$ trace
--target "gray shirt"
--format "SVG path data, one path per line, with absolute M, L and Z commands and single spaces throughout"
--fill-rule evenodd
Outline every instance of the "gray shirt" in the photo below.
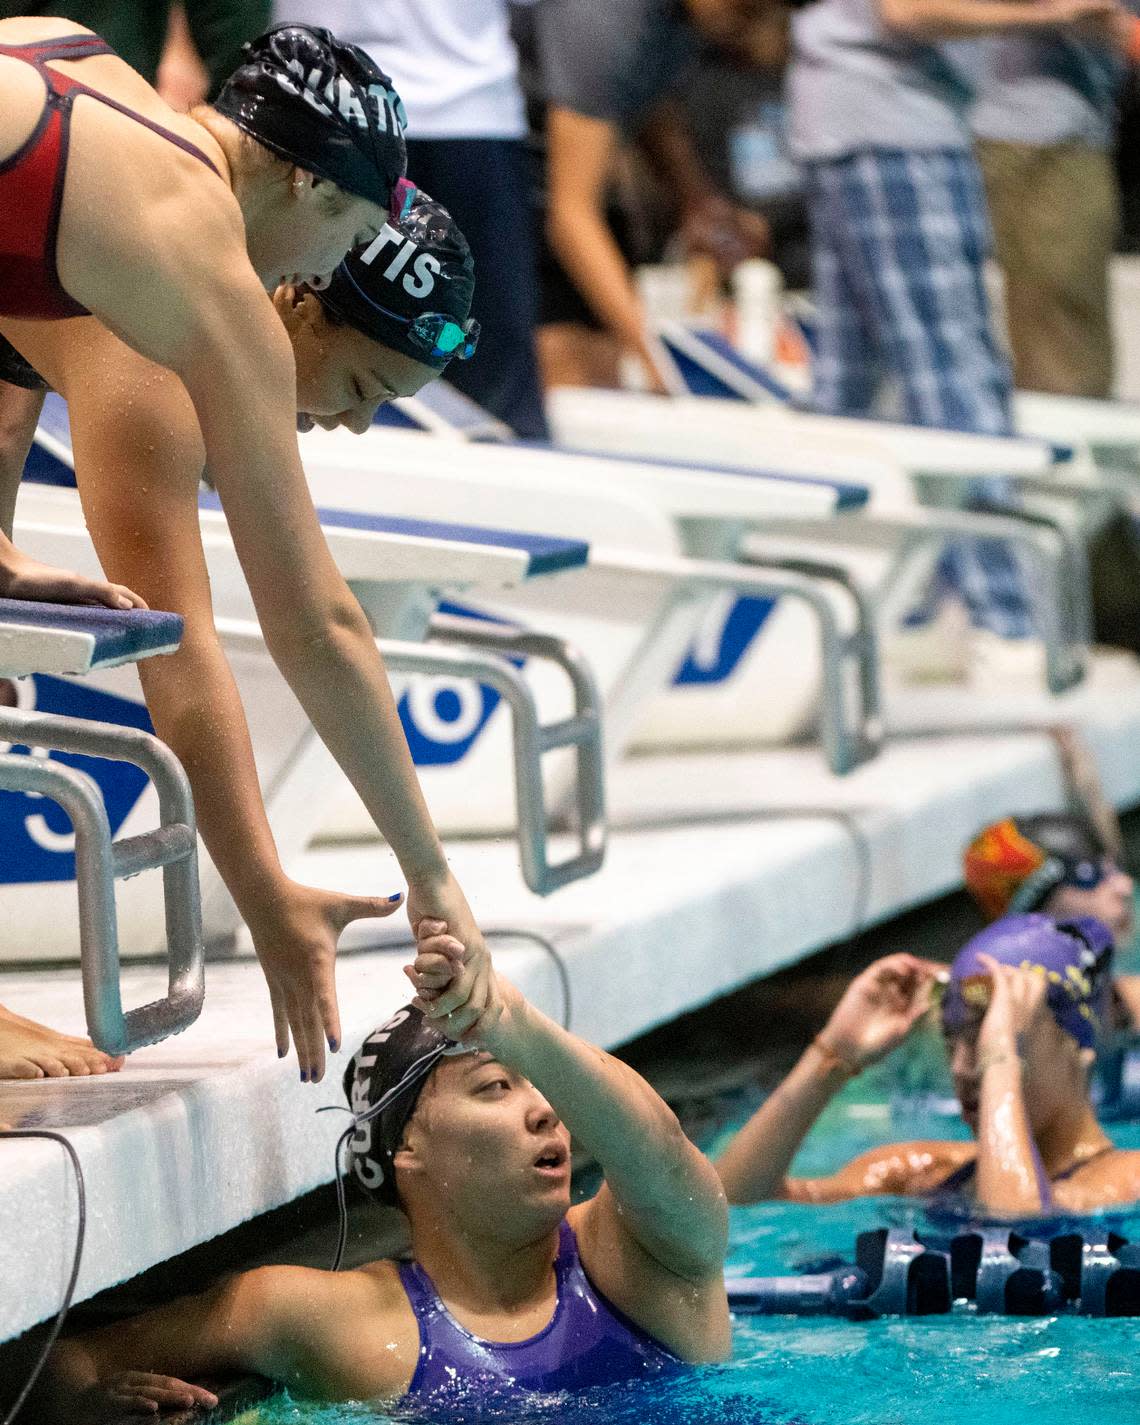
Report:
M 833 159 L 868 150 L 923 151 L 970 148 L 971 138 L 965 117 L 970 93 L 965 69 L 975 42 L 920 43 L 891 32 L 881 20 L 878 0 L 816 0 L 796 11 L 792 22 L 793 56 L 788 75 L 791 148 L 799 160 Z
M 684 14 L 682 0 L 542 0 L 534 14 L 540 82 L 546 102 L 632 130 L 645 117 L 646 111 L 678 85 L 697 48 L 696 35 Z
M 1106 48 L 1056 31 L 988 37 L 979 43 L 979 95 L 970 115 L 973 131 L 980 138 L 1037 146 L 1076 143 L 1107 150 L 1113 139 L 1116 97 L 1124 72 L 1124 62 Z

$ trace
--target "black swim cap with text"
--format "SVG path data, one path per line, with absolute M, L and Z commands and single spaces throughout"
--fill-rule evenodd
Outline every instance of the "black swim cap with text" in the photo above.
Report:
M 228 78 L 213 106 L 265 148 L 349 192 L 388 208 L 393 187 L 407 166 L 404 133 L 407 121 L 403 105 L 389 77 L 357 46 L 340 42 L 326 29 L 288 23 L 277 25 L 243 48 L 245 62 Z
M 410 325 L 424 313 L 440 314 L 462 326 L 469 315 L 474 294 L 474 261 L 466 239 L 446 208 L 421 190 L 416 191 L 406 214 L 396 223 L 388 222 L 375 240 L 351 252 L 337 268 L 328 287 L 317 294 L 323 305 L 333 314 L 381 344 L 441 370 L 447 363 L 446 356 L 433 361 L 414 340 Z
M 368 1193 L 387 1205 L 398 1206 L 394 1162 L 406 1125 L 433 1070 L 453 1045 L 414 1005 L 407 1004 L 369 1034 L 347 1067 L 342 1084 L 357 1126 L 348 1144 L 353 1175 Z

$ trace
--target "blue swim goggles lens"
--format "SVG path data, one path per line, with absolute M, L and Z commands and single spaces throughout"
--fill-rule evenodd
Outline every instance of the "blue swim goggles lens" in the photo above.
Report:
M 435 360 L 448 357 L 464 361 L 469 360 L 476 351 L 481 329 L 479 322 L 471 317 L 461 325 L 443 314 L 435 313 L 424 313 L 410 322 L 409 331 L 414 341 L 429 352 L 430 359 Z
M 1069 866 L 1063 883 L 1072 887 L 1087 890 L 1095 889 L 1116 870 L 1113 863 L 1107 859 L 1101 862 L 1086 860 Z

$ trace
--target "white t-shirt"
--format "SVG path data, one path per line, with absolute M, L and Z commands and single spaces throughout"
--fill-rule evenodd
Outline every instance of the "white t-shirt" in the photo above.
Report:
M 297 21 L 330 29 L 339 39 L 363 47 L 393 80 L 408 113 L 408 138 L 522 138 L 526 133 L 524 102 L 519 84 L 517 54 L 509 32 L 508 0 L 319 0 L 274 0 L 274 22 Z

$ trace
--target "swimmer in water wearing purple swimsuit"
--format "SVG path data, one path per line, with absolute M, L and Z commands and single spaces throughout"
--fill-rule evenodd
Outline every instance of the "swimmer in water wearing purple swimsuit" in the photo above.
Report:
M 470 1403 L 592 1386 L 728 1356 L 731 1333 L 722 1271 L 727 1231 L 725 1198 L 714 1168 L 685 1136 L 670 1109 L 634 1070 L 557 1026 L 496 973 L 486 950 L 466 951 L 440 921 L 421 923 L 416 961 L 408 970 L 418 996 L 367 1038 L 345 1075 L 356 1123 L 350 1148 L 354 1174 L 378 1199 L 398 1204 L 408 1218 L 411 1262 L 375 1261 L 343 1274 L 277 1265 L 238 1275 L 206 1293 L 57 1346 L 37 1419 L 79 1425 L 113 1404 L 121 1411 L 214 1404 L 212 1395 L 184 1379 L 234 1370 L 259 1372 L 305 1396 L 326 1400 L 458 1397 Z M 571 1207 L 570 1135 L 601 1165 L 605 1182 L 592 1198 Z
M 822 1204 L 881 1194 L 950 1198 L 985 1215 L 1017 1218 L 1053 1212 L 1079 1213 L 1140 1200 L 1140 1153 L 1116 1148 L 1097 1120 L 1089 1096 L 1089 1077 L 1104 1024 L 1111 983 L 1112 939 L 1104 925 L 1088 917 L 1061 922 L 1043 914 L 1006 916 L 969 941 L 949 967 L 901 953 L 877 961 L 853 980 L 828 1022 L 787 1077 L 725 1150 L 717 1165 L 731 1203 L 744 1204 L 777 1199 Z M 825 1106 L 845 1082 L 901 1044 L 928 1012 L 940 992 L 942 1028 L 956 1094 L 974 1141 L 922 1140 L 874 1147 L 826 1177 L 802 1178 L 787 1175 L 792 1159 Z

